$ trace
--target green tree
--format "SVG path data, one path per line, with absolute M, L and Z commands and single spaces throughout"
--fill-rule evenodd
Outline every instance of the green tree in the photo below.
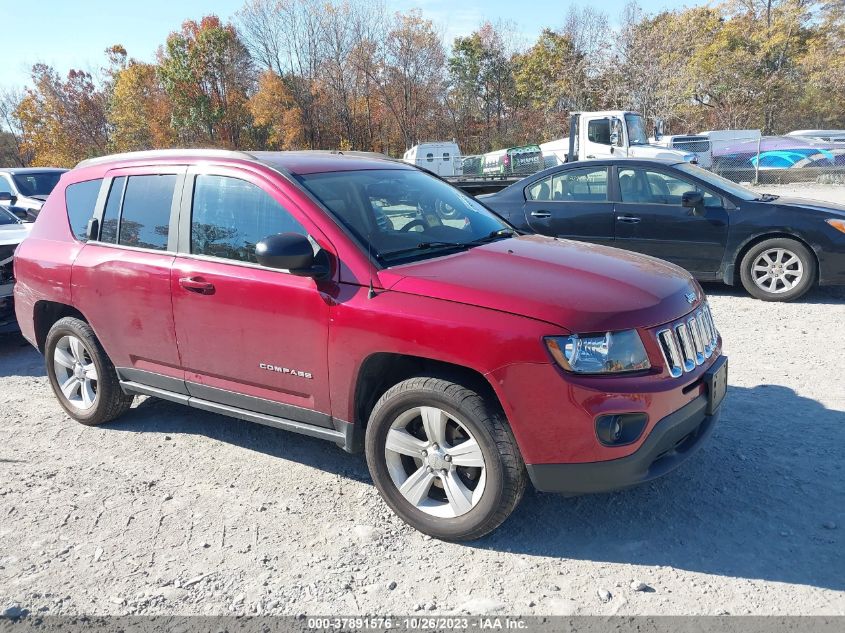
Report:
M 171 34 L 159 54 L 158 75 L 173 107 L 172 122 L 179 140 L 184 143 L 231 147 L 238 147 L 249 125 L 248 95 L 254 82 L 252 61 L 249 53 L 231 24 L 222 24 L 217 16 L 211 15 L 202 18 L 201 22 L 185 21 L 180 32 Z

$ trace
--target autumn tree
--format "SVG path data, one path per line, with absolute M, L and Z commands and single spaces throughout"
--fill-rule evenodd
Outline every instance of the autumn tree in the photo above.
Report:
M 382 102 L 397 126 L 403 151 L 424 139 L 436 130 L 436 119 L 439 114 L 438 102 L 444 87 L 444 71 L 445 54 L 440 40 L 431 21 L 424 19 L 418 11 L 394 14 L 383 43 L 379 43 L 377 54 L 378 63 L 373 67 L 372 80 Z
M 579 103 L 582 87 L 586 82 L 586 74 L 582 58 L 568 36 L 546 29 L 541 34 L 536 44 L 524 53 L 515 57 L 515 69 L 516 88 L 519 99 L 535 111 L 541 114 L 540 129 L 545 138 L 555 138 L 561 136 L 566 128 L 566 117 L 570 111 L 583 106 L 583 102 Z
M 109 147 L 111 151 L 121 152 L 171 147 L 175 140 L 175 133 L 171 126 L 172 106 L 169 97 L 160 82 L 155 65 L 139 62 L 128 57 L 124 48 L 116 45 L 107 51 L 110 58 L 108 117 L 110 129 Z
M 267 149 L 274 150 L 295 149 L 301 147 L 303 140 L 301 113 L 287 87 L 279 75 L 268 69 L 259 78 L 257 91 L 249 101 L 249 108 L 255 125 L 262 141 L 260 144 Z
M 21 122 L 17 114 L 17 108 L 26 95 L 23 91 L 9 89 L 0 91 L 0 164 L 25 167 L 29 165 L 33 158 L 31 151 L 25 148 L 24 137 L 24 131 L 21 126 Z
M 466 149 L 479 152 L 488 151 L 494 146 L 508 141 L 508 125 L 510 121 L 508 108 L 514 94 L 514 81 L 512 60 L 501 31 L 502 27 L 486 22 L 479 29 L 468 36 L 455 39 L 448 62 L 449 78 L 448 102 L 453 118 L 455 136 L 461 139 Z
M 172 121 L 178 140 L 186 144 L 239 147 L 249 125 L 248 99 L 254 80 L 252 61 L 248 51 L 231 24 L 223 24 L 217 16 L 210 15 L 197 22 L 188 20 L 184 23 L 180 32 L 171 33 L 159 54 L 158 75 L 172 104 Z
M 78 70 L 70 70 L 66 80 L 62 80 L 55 70 L 43 64 L 36 64 L 32 70 L 32 85 L 16 108 L 14 115 L 19 121 L 22 132 L 22 151 L 32 153 L 32 165 L 71 167 L 81 160 L 106 153 L 108 143 L 105 94 L 95 86 L 91 74 Z

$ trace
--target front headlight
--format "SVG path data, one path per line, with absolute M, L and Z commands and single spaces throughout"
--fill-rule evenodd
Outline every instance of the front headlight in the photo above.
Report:
M 577 335 L 548 337 L 543 339 L 554 360 L 564 369 L 574 373 L 587 374 L 619 373 L 643 370 L 651 367 L 643 344 L 636 329 L 617 332 L 607 332 L 602 335 L 581 336 Z

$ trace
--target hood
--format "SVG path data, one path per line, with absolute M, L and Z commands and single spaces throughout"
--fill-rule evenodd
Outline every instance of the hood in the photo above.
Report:
M 33 225 L 32 223 L 24 223 L 22 224 L 18 224 L 0 225 L 0 246 L 16 245 L 23 241 L 29 234 Z
M 810 210 L 829 214 L 836 217 L 845 217 L 845 204 L 839 204 L 830 202 L 808 199 L 779 197 L 768 204 L 791 208 L 798 210 Z
M 503 240 L 454 254 L 386 269 L 378 273 L 385 287 L 391 290 L 473 305 L 541 320 L 580 333 L 656 326 L 686 315 L 703 297 L 698 286 L 683 269 L 658 259 L 613 248 L 534 235 Z M 691 303 L 687 296 L 691 293 L 695 294 Z

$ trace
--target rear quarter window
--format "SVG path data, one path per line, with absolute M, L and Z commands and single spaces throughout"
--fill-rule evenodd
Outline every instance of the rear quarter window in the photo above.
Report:
M 102 179 L 97 179 L 70 184 L 65 190 L 65 198 L 68 220 L 72 232 L 77 239 L 84 242 L 88 240 L 87 233 L 88 222 L 93 216 L 102 181 Z

